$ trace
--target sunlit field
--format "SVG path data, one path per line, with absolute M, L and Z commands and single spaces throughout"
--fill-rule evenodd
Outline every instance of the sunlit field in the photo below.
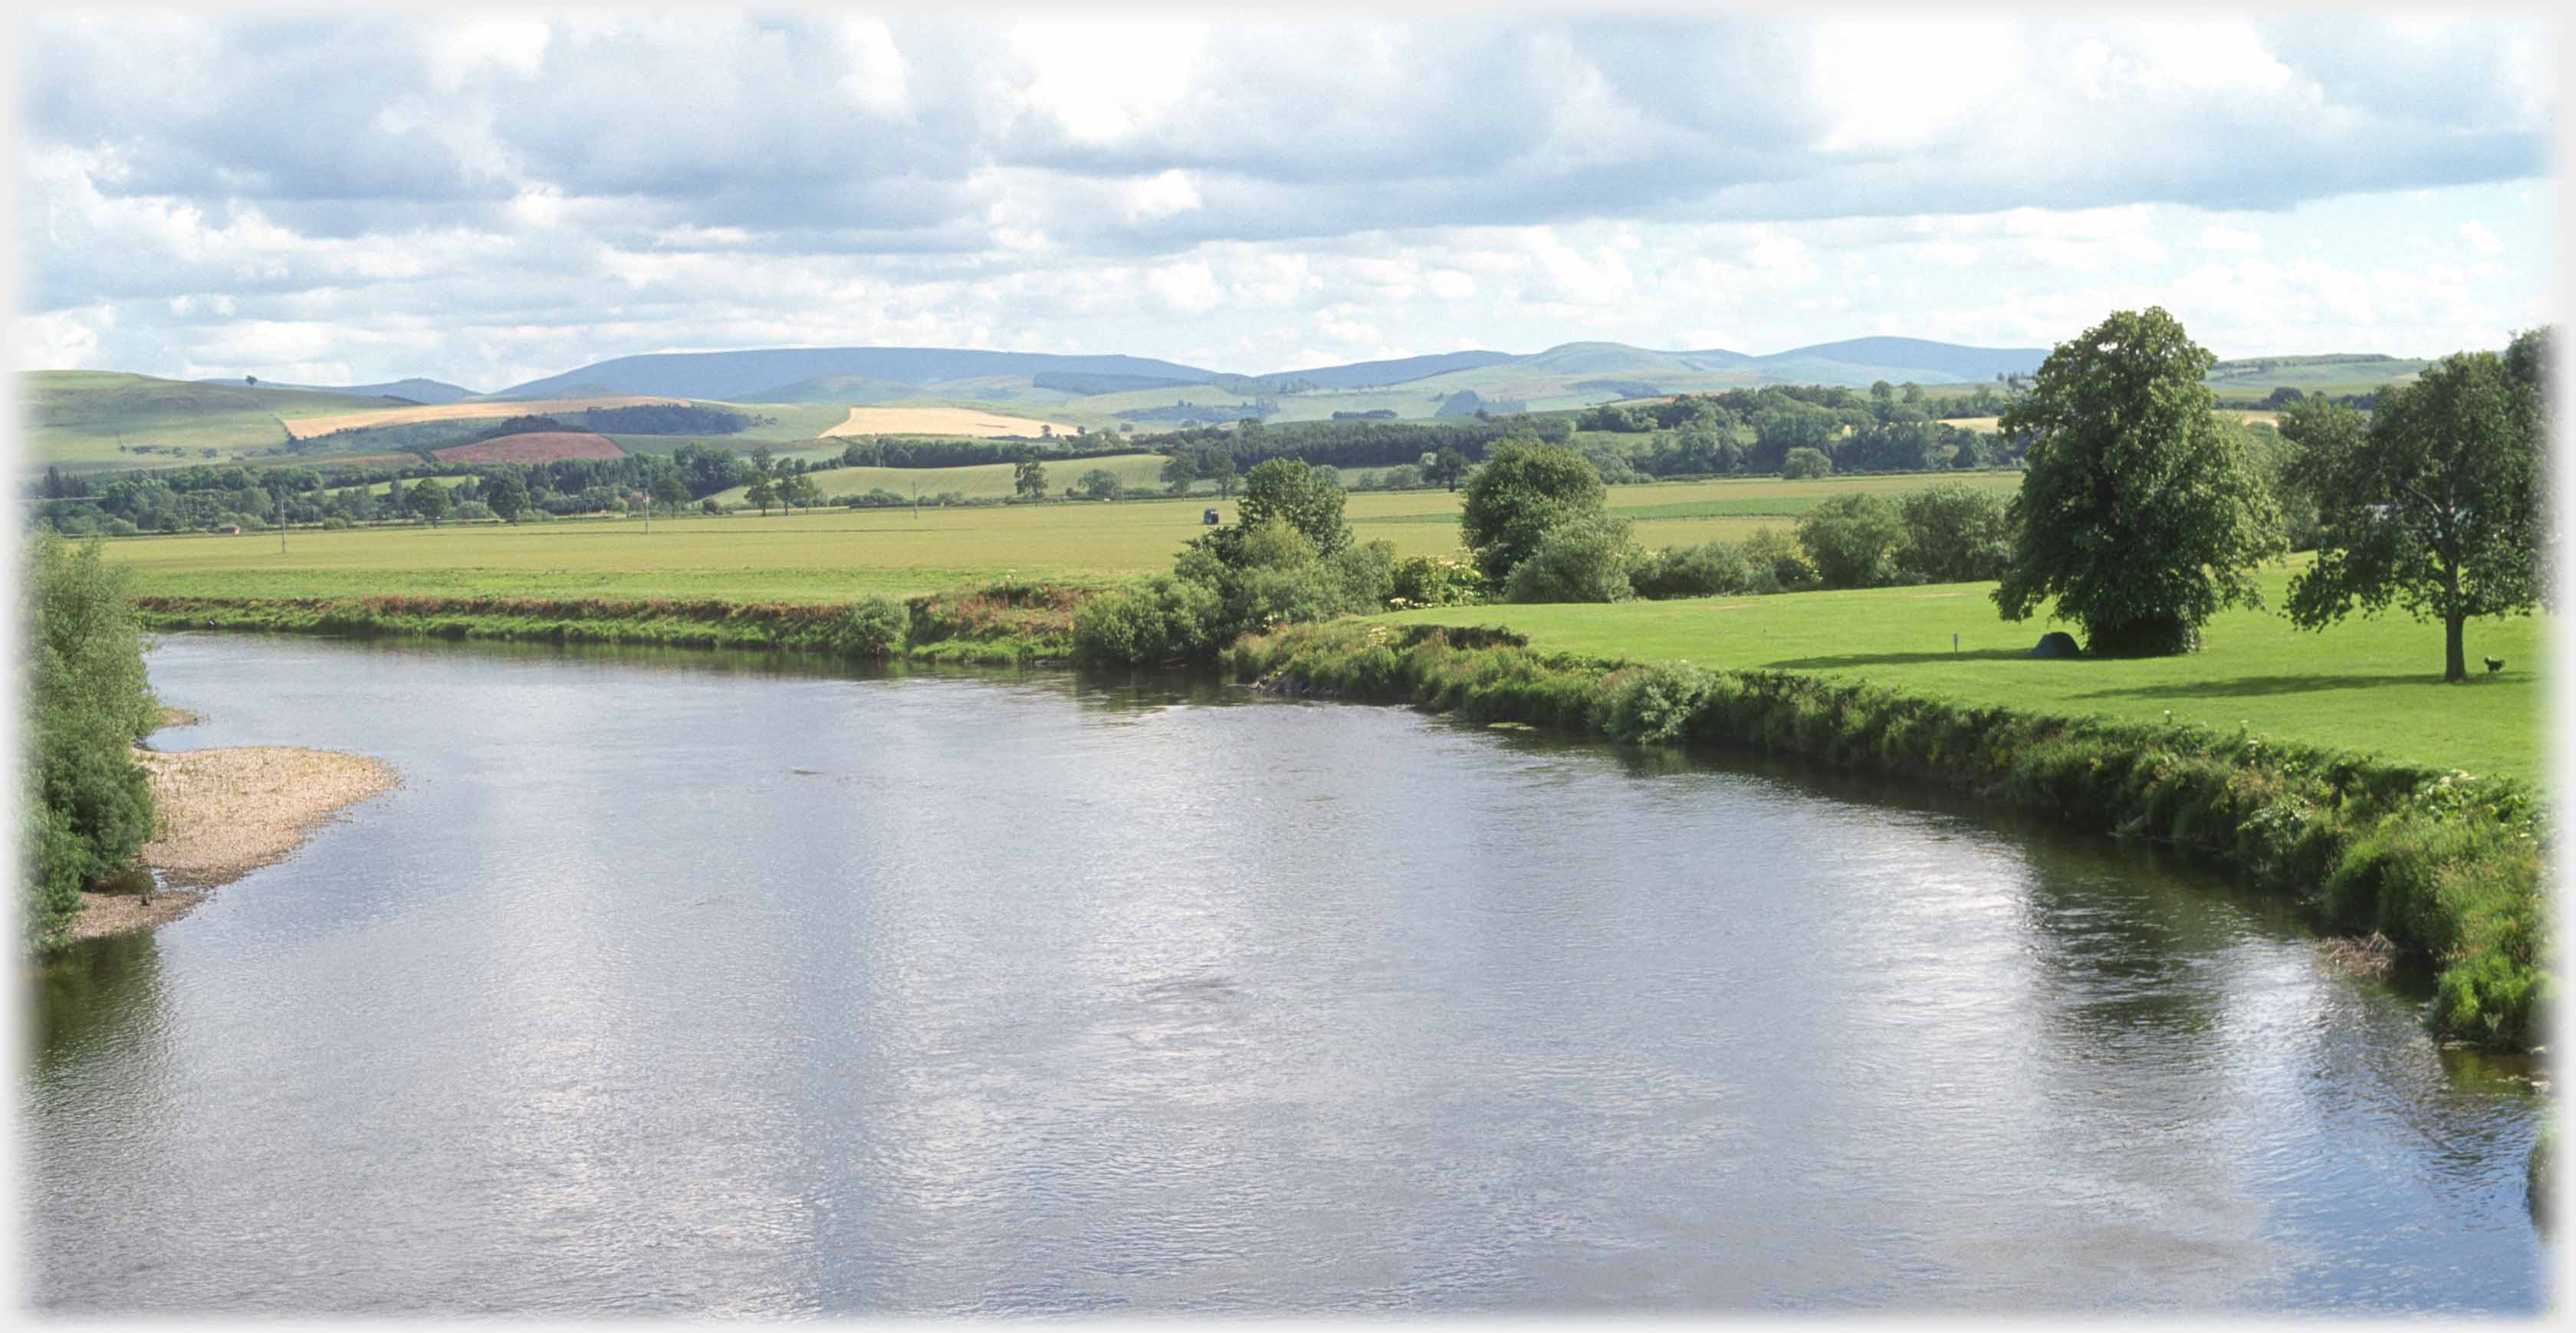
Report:
M 2540 779 L 2548 768 L 2542 715 L 2547 624 L 2532 616 L 2470 622 L 2467 641 L 2473 679 L 2464 685 L 2444 685 L 2442 628 L 2400 615 L 2351 619 L 2320 632 L 2299 631 L 2275 611 L 2229 610 L 2207 626 L 2203 651 L 2186 656 L 2119 661 L 2033 659 L 2027 652 L 2052 623 L 2001 621 L 1987 583 L 1599 605 L 1476 606 L 1397 614 L 1392 621 L 1507 625 L 1530 635 L 1533 648 L 1644 662 L 1682 660 L 1717 668 L 1767 668 L 1865 679 L 1913 693 L 2036 711 L 2184 721 L 2454 766 L 2468 771 Z M 2268 606 L 2278 607 L 2293 566 L 2283 565 L 2261 579 Z M 2479 657 L 2501 658 L 2506 668 L 2490 675 Z

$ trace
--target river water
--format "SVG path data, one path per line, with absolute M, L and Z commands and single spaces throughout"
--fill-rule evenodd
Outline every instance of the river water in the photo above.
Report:
M 2423 1034 L 2420 996 L 2336 973 L 2294 918 L 2172 858 L 1910 790 L 1740 760 L 1619 751 L 1369 707 L 1267 700 L 1198 680 L 799 671 L 740 656 L 175 635 L 150 660 L 163 699 L 207 715 L 163 748 L 294 743 L 382 756 L 405 782 L 159 933 L 84 945 L 36 972 L 20 1101 L 24 1270 L 36 1305 L 81 1311 L 803 1315 L 849 1313 L 2535 1310 L 2553 1253 L 2525 1207 L 2524 1160 L 2540 1111 L 2524 1065 L 2441 1050 Z

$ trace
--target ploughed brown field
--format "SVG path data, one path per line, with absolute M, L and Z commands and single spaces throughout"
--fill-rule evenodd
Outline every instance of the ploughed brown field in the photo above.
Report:
M 515 434 L 431 451 L 442 462 L 477 463 L 534 463 L 573 458 L 600 459 L 624 457 L 624 451 L 607 437 L 588 432 L 544 431 Z

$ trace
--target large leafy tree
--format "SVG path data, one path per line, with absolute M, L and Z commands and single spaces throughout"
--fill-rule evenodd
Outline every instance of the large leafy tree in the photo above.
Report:
M 409 503 L 413 511 L 436 527 L 452 507 L 452 497 L 447 490 L 424 478 L 410 492 Z
M 1802 517 L 1796 529 L 1799 542 L 1828 588 L 1866 588 L 1893 582 L 1898 571 L 1898 557 L 1907 541 L 1907 529 L 1898 506 L 1883 498 L 1865 493 L 1849 493 L 1826 500 Z
M 2321 533 L 2316 565 L 2291 581 L 2288 611 L 2295 624 L 2319 630 L 2358 607 L 2374 613 L 2394 602 L 2420 619 L 2439 619 L 2445 627 L 2445 681 L 2466 680 L 2465 622 L 2474 617 L 2525 612 L 2535 604 L 2542 584 L 2541 498 L 2544 489 L 2542 387 L 2547 331 L 2522 334 L 2508 353 L 2462 353 L 2425 370 L 2416 383 L 2384 392 L 2366 427 L 2348 409 L 2302 407 L 2291 479 L 2316 501 Z
M 1024 452 L 1016 461 L 1014 473 L 1014 489 L 1018 496 L 1030 499 L 1042 499 L 1046 491 L 1046 477 L 1043 465 L 1033 452 Z
M 1423 474 L 1426 479 L 1443 485 L 1445 489 L 1454 492 L 1469 470 L 1469 463 L 1463 453 L 1454 446 L 1444 446 L 1434 454 L 1428 455 L 1429 461 L 1423 465 Z
M 2252 573 L 2261 560 L 2280 551 L 2277 511 L 2261 479 L 2212 413 L 2213 394 L 2201 381 L 2215 360 L 2161 307 L 2117 313 L 2051 352 L 2027 393 L 2000 417 L 1999 431 L 2026 444 L 2026 477 L 2008 512 L 2013 548 L 1994 598 L 2007 620 L 2022 620 L 2053 598 L 2056 616 L 2080 624 L 2092 654 L 2137 657 L 2189 651 L 2208 618 L 2225 605 L 2261 605 Z
M 529 491 L 524 481 L 514 470 L 503 470 L 493 473 L 484 486 L 484 503 L 500 518 L 508 522 L 515 522 L 520 514 L 528 508 L 530 501 Z
M 1577 518 L 1604 511 L 1606 491 L 1596 467 L 1575 450 L 1524 436 L 1514 436 L 1498 441 L 1468 483 L 1462 507 L 1462 539 L 1489 580 L 1503 581 L 1517 564 L 1534 552 L 1549 531 Z
M 1236 532 L 1248 533 L 1275 518 L 1301 534 L 1319 556 L 1330 556 L 1350 545 L 1353 537 L 1343 516 L 1347 494 L 1335 476 L 1293 459 L 1273 458 L 1253 467 L 1244 476 Z

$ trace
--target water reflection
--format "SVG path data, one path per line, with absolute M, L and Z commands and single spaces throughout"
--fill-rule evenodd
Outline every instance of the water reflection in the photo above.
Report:
M 786 669 L 755 655 L 178 637 L 153 662 L 164 696 L 210 715 L 187 744 L 302 742 L 383 755 L 406 786 L 154 938 L 120 942 L 38 987 L 27 1108 L 34 1299 L 57 1310 L 794 1314 L 1641 1309 L 2534 1308 L 2539 1250 L 2518 1191 L 2535 1103 L 2514 1068 L 2444 1053 L 2422 1037 L 2420 998 L 2328 971 L 2294 921 L 2160 851 L 2001 818 L 1968 800 L 1755 761 L 1599 747 L 1163 676 Z

